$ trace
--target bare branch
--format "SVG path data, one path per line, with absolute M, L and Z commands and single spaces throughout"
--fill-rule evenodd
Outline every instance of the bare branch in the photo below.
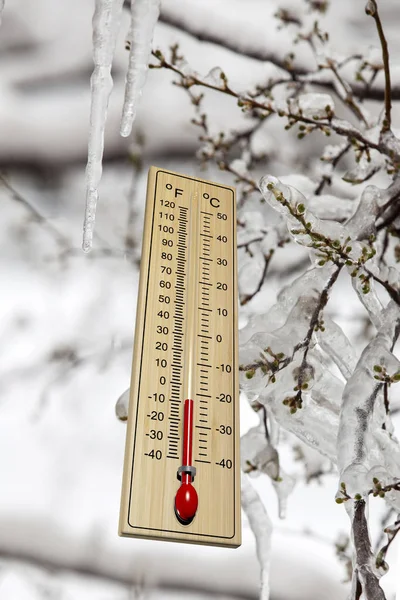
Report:
M 376 0 L 368 0 L 367 4 L 366 11 L 375 21 L 382 49 L 382 56 L 384 65 L 385 83 L 384 97 L 385 107 L 385 118 L 382 127 L 382 133 L 391 130 L 391 84 L 389 60 L 389 54 L 387 42 L 384 33 L 378 10 L 378 8 Z
M 355 550 L 355 563 L 353 575 L 353 589 L 352 600 L 359 600 L 363 593 L 366 600 L 386 600 L 385 594 L 379 584 L 379 580 L 377 576 L 371 568 L 373 555 L 371 549 L 367 520 L 365 514 L 365 500 L 358 500 L 355 504 L 352 526 L 353 539 Z
M 308 68 L 297 65 L 288 69 L 285 57 L 281 57 L 275 53 L 272 49 L 264 47 L 254 48 L 254 44 L 243 45 L 239 48 L 235 40 L 224 28 L 220 28 L 218 33 L 207 30 L 203 30 L 199 24 L 193 19 L 186 19 L 182 14 L 178 15 L 162 10 L 160 17 L 160 22 L 180 30 L 188 34 L 202 42 L 211 43 L 220 46 L 240 55 L 262 62 L 270 62 L 287 73 L 287 82 L 292 81 L 305 75 L 308 83 L 317 85 L 328 90 L 335 91 L 335 85 L 333 80 L 321 75 L 319 72 L 311 73 Z M 367 99 L 380 101 L 384 99 L 386 88 L 372 87 L 372 80 L 368 87 L 352 82 L 345 82 L 351 88 L 353 95 L 361 99 Z M 392 96 L 393 100 L 400 100 L 400 85 L 392 88 Z

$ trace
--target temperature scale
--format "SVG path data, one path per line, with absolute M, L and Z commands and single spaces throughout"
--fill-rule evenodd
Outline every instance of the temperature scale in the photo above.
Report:
M 237 298 L 236 209 L 234 188 L 152 167 L 149 171 L 136 323 L 120 518 L 120 535 L 220 546 L 236 547 L 241 544 L 240 496 L 238 353 Z

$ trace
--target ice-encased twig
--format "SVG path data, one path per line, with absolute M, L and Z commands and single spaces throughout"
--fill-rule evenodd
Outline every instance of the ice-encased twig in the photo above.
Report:
M 95 67 L 91 79 L 91 104 L 88 152 L 88 160 L 86 170 L 86 203 L 83 232 L 83 250 L 87 252 L 91 249 L 95 221 L 95 217 L 98 194 L 98 186 L 101 178 L 104 143 L 104 134 L 109 98 L 112 90 L 113 82 L 111 75 L 111 69 L 120 22 L 123 0 L 96 0 L 95 9 L 93 17 L 93 59 Z
M 359 500 L 355 505 L 352 523 L 352 535 L 355 552 L 352 585 L 352 590 L 350 600 L 357 600 L 363 594 L 366 600 L 385 600 L 385 595 L 379 584 L 379 575 L 378 571 L 374 565 L 375 560 L 372 552 L 371 547 L 367 521 L 365 512 L 366 510 L 366 504 L 364 500 Z
M 120 131 L 121 135 L 125 137 L 131 133 L 132 125 L 136 115 L 137 107 L 139 101 L 142 95 L 143 88 L 146 80 L 153 36 L 155 26 L 159 17 L 160 7 L 160 0 L 132 0 L 131 9 L 130 47 L 129 64 L 126 79 L 125 96 Z
M 392 463 L 391 459 L 393 439 L 385 445 L 382 440 L 377 438 L 375 432 L 382 431 L 382 416 L 384 412 L 382 408 L 382 382 L 376 379 L 377 372 L 375 366 L 386 368 L 388 373 L 392 375 L 399 370 L 399 362 L 392 353 L 393 346 L 400 332 L 400 307 L 392 300 L 382 314 L 382 326 L 375 337 L 364 350 L 352 375 L 347 382 L 344 390 L 337 442 L 338 465 L 341 475 L 340 481 L 345 483 L 349 494 L 365 494 L 372 484 L 371 470 L 377 468 L 387 471 Z M 387 473 L 393 478 L 400 473 Z M 389 436 L 388 432 L 383 431 L 383 435 Z
M 241 487 L 241 495 L 242 507 L 248 519 L 252 531 L 255 537 L 257 557 L 260 565 L 261 573 L 261 583 L 260 600 L 269 600 L 269 575 L 271 546 L 272 524 L 265 507 L 260 498 L 257 492 L 251 484 L 247 475 L 242 474 Z

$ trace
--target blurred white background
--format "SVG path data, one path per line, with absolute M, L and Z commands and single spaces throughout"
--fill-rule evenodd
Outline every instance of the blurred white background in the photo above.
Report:
M 244 517 L 242 546 L 237 551 L 118 538 L 117 533 L 125 428 L 114 416 L 115 400 L 129 385 L 147 168 L 152 164 L 180 172 L 232 183 L 230 176 L 211 167 L 202 172 L 195 156 L 199 144 L 188 97 L 172 83 L 169 72 L 151 70 L 131 138 L 118 136 L 127 56 L 124 43 L 129 27 L 128 10 L 124 13 L 113 73 L 115 86 L 110 102 L 94 249 L 88 256 L 80 250 L 85 193 L 84 173 L 86 160 L 90 97 L 89 80 L 93 65 L 91 55 L 91 21 L 94 3 L 87 0 L 6 0 L 0 32 L 0 161 L 3 174 L 13 189 L 1 182 L 0 259 L 0 600 L 118 600 L 138 598 L 257 598 L 260 575 L 253 537 Z M 253 479 L 274 523 L 271 581 L 271 600 L 342 600 L 348 592 L 345 567 L 334 554 L 339 533 L 349 531 L 344 508 L 335 504 L 337 477 L 333 474 L 307 484 L 299 481 L 289 501 L 286 521 L 278 518 L 275 494 L 267 479 Z M 202 3 L 188 0 L 178 8 L 187 20 L 230 29 L 240 43 L 250 39 L 273 42 L 279 55 L 291 50 L 288 31 L 279 31 L 272 16 L 278 7 L 295 8 L 301 1 L 217 0 Z M 274 71 L 274 67 L 209 44 L 160 22 L 157 26 L 153 46 L 164 50 L 177 41 L 190 64 L 203 75 L 218 64 L 239 89 Z M 343 54 L 363 51 L 377 42 L 373 22 L 365 17 L 363 1 L 335 0 L 325 20 L 334 45 Z M 283 125 L 276 123 L 265 142 L 271 156 L 264 169 L 275 174 L 300 173 L 319 151 L 318 139 L 301 147 L 293 140 L 284 143 Z M 282 283 L 294 275 L 278 276 L 293 257 L 293 248 L 277 259 L 270 282 L 241 316 L 271 306 Z M 212 93 L 205 100 L 214 129 L 241 124 L 243 118 L 235 103 Z M 344 298 L 342 288 L 333 304 L 339 321 L 346 324 L 353 341 L 362 338 L 364 325 L 362 309 Z M 380 6 L 393 64 L 399 64 L 399 0 L 387 0 Z M 242 398 L 242 433 L 259 421 Z M 281 458 L 287 471 L 303 473 L 288 445 Z M 388 600 L 394 600 L 396 574 L 393 569 L 382 581 Z M 138 171 L 130 156 L 142 153 L 143 167 Z M 298 60 L 306 64 L 310 57 L 299 48 Z M 400 126 L 399 111 L 393 111 L 394 126 Z M 161 3 L 173 11 L 172 0 Z

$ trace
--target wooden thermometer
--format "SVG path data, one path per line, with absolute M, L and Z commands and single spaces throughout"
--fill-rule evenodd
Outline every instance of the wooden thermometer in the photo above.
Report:
M 132 371 L 120 519 L 120 535 L 221 546 L 236 547 L 241 544 L 239 431 L 236 221 L 235 188 L 151 167 L 149 171 Z

